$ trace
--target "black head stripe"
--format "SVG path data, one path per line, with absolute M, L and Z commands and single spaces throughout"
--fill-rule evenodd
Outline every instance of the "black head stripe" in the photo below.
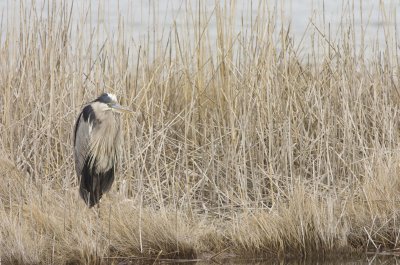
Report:
M 95 101 L 103 103 L 111 103 L 112 101 L 112 100 L 107 93 L 103 93 L 102 95 L 98 97 Z

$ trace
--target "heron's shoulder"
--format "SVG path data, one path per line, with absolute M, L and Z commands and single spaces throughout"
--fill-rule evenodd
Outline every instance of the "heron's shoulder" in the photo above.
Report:
M 83 108 L 82 113 L 83 120 L 86 122 L 90 122 L 92 123 L 96 121 L 96 115 L 92 106 L 90 105 L 88 105 Z

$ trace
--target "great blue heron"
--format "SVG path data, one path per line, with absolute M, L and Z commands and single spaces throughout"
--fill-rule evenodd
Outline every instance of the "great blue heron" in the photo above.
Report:
M 118 112 L 132 112 L 118 104 L 116 96 L 109 93 L 104 93 L 93 101 L 85 105 L 79 115 L 75 125 L 74 134 L 74 146 L 75 166 L 76 172 L 80 180 L 80 195 L 89 207 L 92 207 L 98 203 L 104 193 L 110 189 L 114 180 L 115 164 L 118 156 L 120 143 L 120 125 Z

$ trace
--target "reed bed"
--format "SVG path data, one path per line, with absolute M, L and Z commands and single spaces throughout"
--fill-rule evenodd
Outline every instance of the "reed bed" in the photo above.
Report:
M 101 24 L 91 25 L 91 9 L 82 9 L 77 13 L 70 2 L 45 1 L 42 7 L 21 1 L 15 11 L 20 19 L 2 23 L 0 79 L 0 259 L 3 264 L 76 264 L 113 263 L 121 260 L 204 259 L 220 259 L 229 257 L 268 258 L 321 258 L 370 252 L 390 252 L 399 249 L 398 223 L 400 195 L 399 160 L 399 44 L 395 18 L 387 18 L 384 45 L 370 44 L 348 16 L 336 36 L 310 22 L 310 38 L 295 42 L 291 36 L 290 27 L 266 1 L 258 2 L 260 12 L 253 18 L 251 27 L 235 26 L 236 17 L 234 0 L 229 5 L 216 1 L 211 13 L 202 12 L 208 8 L 204 2 L 184 8 L 186 20 L 183 27 L 161 28 L 157 23 L 147 31 L 148 40 L 138 41 L 127 37 L 123 18 L 119 21 L 118 32 L 100 41 Z M 72 153 L 72 128 L 81 106 L 104 91 L 114 92 L 123 103 L 136 111 L 134 116 L 123 116 L 124 140 L 117 176 L 112 189 L 102 200 L 100 209 L 88 209 L 78 195 Z M 215 21 L 217 38 L 211 37 L 210 20 Z M 302 51 L 303 43 L 311 43 L 311 51 Z M 93 27 L 93 35 L 87 35 L 87 27 Z

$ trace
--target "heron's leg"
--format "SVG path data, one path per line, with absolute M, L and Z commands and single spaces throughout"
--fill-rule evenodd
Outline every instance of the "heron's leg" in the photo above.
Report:
M 101 232 L 100 212 L 100 203 L 98 203 L 94 208 L 93 206 L 93 210 L 95 214 L 96 225 L 95 226 L 95 238 L 96 242 L 95 249 L 95 264 L 100 264 L 99 260 L 98 251 L 98 244 Z
M 100 201 L 96 204 L 95 209 L 95 211 L 98 219 L 99 218 L 100 220 L 101 216 L 100 205 Z

